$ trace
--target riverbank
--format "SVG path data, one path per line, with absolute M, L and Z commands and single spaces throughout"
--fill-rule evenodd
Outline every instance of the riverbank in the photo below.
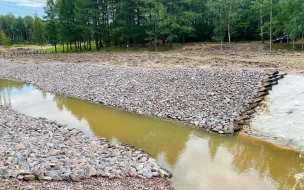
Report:
M 260 87 L 265 72 L 246 69 L 240 70 L 204 69 L 175 68 L 171 69 L 155 69 L 135 67 L 102 66 L 98 65 L 86 64 L 47 63 L 43 64 L 18 64 L 5 61 L 0 61 L 1 72 L 0 77 L 5 78 L 17 79 L 25 82 L 32 83 L 42 90 L 54 93 L 78 98 L 109 106 L 115 107 L 140 114 L 151 115 L 159 117 L 171 118 L 193 124 L 205 130 L 215 131 L 219 133 L 233 133 L 240 128 L 236 123 L 241 120 L 240 115 L 245 112 L 258 93 L 258 87 Z
M 2 185 L 12 183 L 3 179 L 14 178 L 26 181 L 32 181 L 36 179 L 47 181 L 73 181 L 78 182 L 83 181 L 83 186 L 100 184 L 107 185 L 114 185 L 114 187 L 133 189 L 132 183 L 138 189 L 149 187 L 145 181 L 136 178 L 149 179 L 149 184 L 155 184 L 153 189 L 157 189 L 156 184 L 160 183 L 162 186 L 170 189 L 170 184 L 167 178 L 172 174 L 161 168 L 152 157 L 140 150 L 136 150 L 125 145 L 114 145 L 107 143 L 106 139 L 86 136 L 83 132 L 76 129 L 72 129 L 53 121 L 42 118 L 34 118 L 18 113 L 7 107 L 0 105 L 0 131 L 1 135 L 0 144 L 0 175 L 2 178 L 0 188 L 6 187 Z M 59 188 L 73 186 L 79 187 L 82 184 L 67 183 L 57 184 Z M 102 177 L 107 179 L 97 179 L 96 177 Z M 37 181 L 30 184 L 37 185 Z M 120 178 L 127 178 L 121 181 Z M 92 179 L 87 182 L 86 179 Z M 113 181 L 107 180 L 114 179 Z

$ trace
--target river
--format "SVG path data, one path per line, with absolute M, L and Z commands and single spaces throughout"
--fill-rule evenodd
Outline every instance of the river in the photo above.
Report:
M 295 151 L 282 149 L 264 141 L 239 135 L 231 136 L 224 136 L 203 131 L 195 128 L 191 125 L 180 122 L 135 114 L 77 99 L 40 91 L 35 86 L 15 81 L 0 79 L 0 104 L 4 104 L 18 111 L 33 117 L 43 117 L 55 120 L 70 127 L 80 129 L 87 134 L 106 138 L 112 143 L 125 143 L 143 149 L 155 158 L 159 164 L 173 173 L 172 184 L 176 189 L 248 189 L 304 189 L 303 175 L 304 169 L 304 160 L 299 157 L 299 153 Z

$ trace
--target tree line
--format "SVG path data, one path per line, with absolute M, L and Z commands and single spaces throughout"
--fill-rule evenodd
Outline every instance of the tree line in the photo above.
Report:
M 62 44 L 66 53 L 73 47 L 76 51 L 93 50 L 92 42 L 95 50 L 112 46 L 123 46 L 130 47 L 148 45 L 156 50 L 158 45 L 164 43 L 169 43 L 172 50 L 173 41 L 180 43 L 209 41 L 222 42 L 262 40 L 270 40 L 275 36 L 286 34 L 293 40 L 303 38 L 304 26 L 304 0 L 182 0 L 47 0 L 44 10 L 45 14 L 43 18 L 27 16 L 15 18 L 13 14 L 0 15 L 0 30 L 7 36 L 11 43 L 22 43 L 26 42 L 38 44 L 49 43 L 55 46 Z

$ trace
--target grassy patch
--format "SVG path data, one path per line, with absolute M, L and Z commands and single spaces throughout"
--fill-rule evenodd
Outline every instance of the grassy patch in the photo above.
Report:
M 293 44 L 292 42 L 286 43 L 278 43 L 272 44 L 272 50 L 281 50 L 296 51 L 302 51 L 302 43 L 301 41 L 297 41 L 295 44 L 295 48 L 293 48 Z M 270 44 L 269 43 L 265 43 L 265 45 L 267 48 L 268 49 L 270 48 Z
M 107 49 L 104 47 L 99 50 L 99 52 L 126 52 L 128 51 L 127 47 L 121 46 L 109 46 L 111 47 L 107 47 Z M 154 51 L 154 45 L 151 49 L 149 46 L 144 46 L 146 47 L 130 47 L 129 50 L 131 52 L 135 52 Z M 170 45 L 168 44 L 163 44 L 165 45 L 160 45 L 157 47 L 157 51 L 161 52 L 170 50 Z M 73 44 L 71 50 L 69 46 L 69 52 L 67 52 L 67 49 L 65 44 L 64 51 L 66 53 L 76 53 L 76 49 L 75 48 Z M 96 47 L 94 43 L 92 43 L 92 50 L 84 50 L 84 49 L 80 52 L 78 53 L 89 52 L 95 52 Z M 182 44 L 178 43 L 174 43 L 173 46 L 173 50 L 182 48 Z M 53 53 L 55 52 L 55 48 L 53 47 L 54 48 L 50 48 L 43 50 L 43 51 L 47 53 Z M 62 53 L 63 51 L 63 47 L 62 45 L 58 45 L 57 48 L 57 53 Z

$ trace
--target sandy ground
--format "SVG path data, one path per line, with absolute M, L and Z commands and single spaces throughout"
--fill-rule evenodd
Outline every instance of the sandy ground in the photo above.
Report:
M 84 53 L 78 54 L 74 53 L 66 54 L 51 54 L 29 55 L 14 55 L 10 56 L 9 52 L 6 53 L 6 59 L 19 63 L 33 63 L 58 62 L 89 63 L 107 65 L 112 65 L 133 66 L 159 68 L 168 67 L 211 68 L 209 67 L 230 68 L 250 68 L 267 71 L 271 72 L 277 70 L 281 72 L 288 72 L 288 74 L 299 75 L 304 75 L 304 52 L 298 51 L 271 51 L 265 50 L 264 44 L 257 42 L 253 42 L 251 43 L 233 44 L 231 45 L 225 44 L 222 51 L 219 45 L 211 44 L 204 44 L 186 45 L 183 49 L 166 52 L 148 52 L 134 53 L 130 52 L 114 53 Z M 3 58 L 3 53 L 0 57 Z

